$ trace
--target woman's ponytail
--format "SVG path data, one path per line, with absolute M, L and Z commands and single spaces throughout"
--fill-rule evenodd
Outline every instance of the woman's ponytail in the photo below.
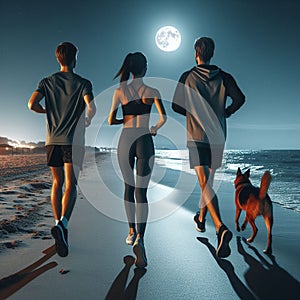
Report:
M 120 76 L 120 83 L 125 82 L 127 82 L 130 76 L 131 69 L 132 65 L 132 58 L 133 54 L 131 53 L 129 53 L 125 58 L 121 67 L 117 74 L 115 75 L 114 79 Z

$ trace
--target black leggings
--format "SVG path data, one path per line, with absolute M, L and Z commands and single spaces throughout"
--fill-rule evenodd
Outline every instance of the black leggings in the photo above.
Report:
M 141 128 L 123 128 L 119 141 L 118 148 L 118 160 L 125 184 L 124 201 L 126 213 L 130 229 L 131 228 L 135 228 L 135 224 L 137 224 L 137 231 L 143 238 L 145 230 L 148 214 L 148 210 L 147 191 L 154 163 L 154 147 L 152 137 L 148 130 Z M 134 176 L 134 169 L 135 159 L 136 161 L 136 176 Z

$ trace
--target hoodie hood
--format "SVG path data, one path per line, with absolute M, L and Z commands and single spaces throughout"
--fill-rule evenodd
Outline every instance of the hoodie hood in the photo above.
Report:
M 215 77 L 219 75 L 221 70 L 216 66 L 214 65 L 198 65 L 192 69 L 192 73 L 195 73 L 192 75 L 195 75 L 201 78 L 201 80 L 206 81 L 206 82 L 215 79 Z

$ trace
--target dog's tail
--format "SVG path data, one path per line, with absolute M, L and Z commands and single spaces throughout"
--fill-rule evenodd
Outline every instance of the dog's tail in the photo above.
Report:
M 271 175 L 269 171 L 265 171 L 265 172 L 262 177 L 259 193 L 259 199 L 261 200 L 265 198 L 267 194 L 269 186 L 270 186 L 271 180 L 272 179 Z

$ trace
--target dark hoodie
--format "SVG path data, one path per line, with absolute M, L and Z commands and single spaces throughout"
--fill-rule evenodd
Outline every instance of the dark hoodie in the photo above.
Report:
M 240 108 L 245 101 L 245 96 L 241 91 L 233 77 L 216 66 L 212 65 L 199 65 L 184 73 L 183 73 L 176 88 L 171 109 L 178 113 L 186 116 L 187 128 L 187 146 L 195 145 L 195 142 L 214 144 L 224 144 L 226 137 L 226 117 L 228 117 Z M 228 96 L 232 99 L 232 103 L 226 107 L 226 102 Z

